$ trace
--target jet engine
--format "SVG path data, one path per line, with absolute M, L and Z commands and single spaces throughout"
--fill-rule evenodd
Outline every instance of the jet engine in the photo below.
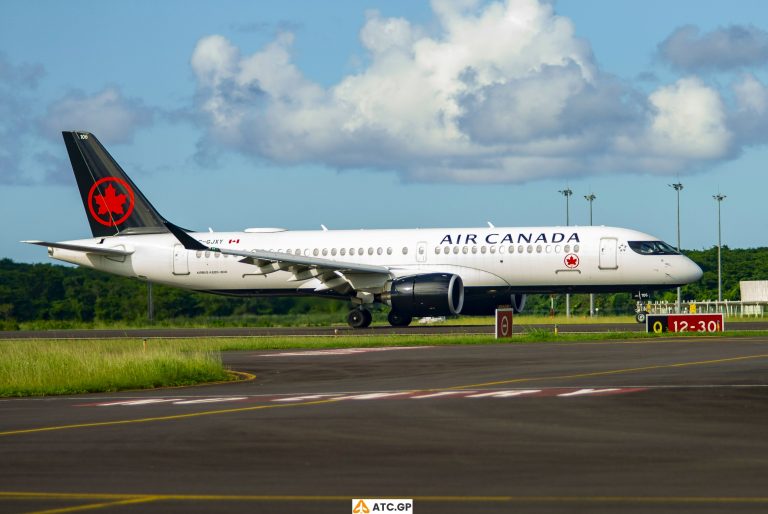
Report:
M 382 295 L 382 300 L 392 307 L 392 311 L 417 317 L 456 315 L 460 313 L 464 302 L 464 289 L 463 282 L 460 276 L 454 274 L 440 273 L 430 273 L 399 278 L 391 281 L 387 292 Z

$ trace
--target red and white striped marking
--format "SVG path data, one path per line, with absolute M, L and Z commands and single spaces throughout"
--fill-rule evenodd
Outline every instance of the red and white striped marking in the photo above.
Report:
M 337 393 L 285 395 L 235 396 L 211 397 L 186 397 L 129 399 L 116 401 L 81 404 L 76 406 L 93 407 L 168 405 L 194 405 L 220 403 L 299 403 L 325 400 L 338 401 L 408 400 L 455 399 L 505 399 L 535 397 L 571 398 L 628 394 L 647 390 L 647 388 L 625 388 L 558 388 L 491 390 L 446 390 L 440 391 L 418 390 L 351 393 Z

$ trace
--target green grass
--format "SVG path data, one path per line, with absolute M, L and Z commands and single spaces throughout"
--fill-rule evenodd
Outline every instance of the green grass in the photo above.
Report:
M 0 341 L 0 397 L 66 394 L 111 391 L 185 385 L 229 379 L 222 365 L 220 353 L 213 350 L 197 349 L 192 344 L 166 341 L 161 344 L 149 343 L 145 352 L 142 341 L 115 340 L 95 341 Z
M 0 340 L 0 397 L 67 394 L 188 385 L 229 379 L 229 375 L 222 365 L 221 351 L 236 351 L 381 347 L 392 346 L 465 345 L 502 344 L 491 335 L 363 335 L 338 336 L 165 339 L 148 339 L 145 351 L 142 340 Z M 564 343 L 586 341 L 634 340 L 652 342 L 659 339 L 695 337 L 768 337 L 768 331 L 731 331 L 721 334 L 648 334 L 640 332 L 622 333 L 556 334 L 550 329 L 531 328 L 503 342 L 510 344 L 535 343 Z

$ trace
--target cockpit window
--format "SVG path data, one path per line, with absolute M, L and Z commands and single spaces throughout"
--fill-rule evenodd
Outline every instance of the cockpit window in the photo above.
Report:
M 633 251 L 642 255 L 676 255 L 680 253 L 673 247 L 662 241 L 628 241 L 628 244 Z

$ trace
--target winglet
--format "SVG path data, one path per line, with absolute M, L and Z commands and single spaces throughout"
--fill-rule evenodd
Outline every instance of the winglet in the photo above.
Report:
M 164 224 L 168 230 L 172 233 L 187 250 L 215 250 L 203 244 L 189 235 L 189 234 L 179 227 L 165 220 Z

